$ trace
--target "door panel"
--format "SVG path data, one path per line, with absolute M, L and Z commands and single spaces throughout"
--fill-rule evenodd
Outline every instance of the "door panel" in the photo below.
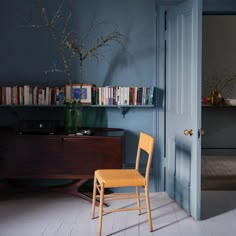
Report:
M 167 167 L 167 184 L 166 188 L 168 193 L 172 197 L 188 212 L 195 218 L 199 220 L 200 214 L 200 144 L 200 137 L 198 137 L 198 131 L 201 126 L 201 49 L 201 19 L 202 15 L 201 0 L 186 0 L 186 1 L 174 7 L 167 11 L 166 63 L 166 74 L 167 86 L 166 90 L 167 108 L 166 117 Z M 184 129 L 193 130 L 193 134 L 188 136 L 184 135 Z

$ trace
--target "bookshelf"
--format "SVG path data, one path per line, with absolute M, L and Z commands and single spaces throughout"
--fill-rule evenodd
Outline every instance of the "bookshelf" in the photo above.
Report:
M 125 117 L 125 116 L 129 111 L 130 109 L 135 108 L 139 108 L 143 109 L 148 108 L 153 108 L 155 107 L 154 103 L 153 105 L 97 105 L 83 104 L 82 107 L 85 108 L 116 108 L 120 109 L 120 112 L 124 119 Z M 33 108 L 37 108 L 54 109 L 59 108 L 57 109 L 62 109 L 66 107 L 66 105 L 0 105 L 0 109 L 1 108 L 9 109 L 7 108 L 14 109 L 18 109 Z
M 79 85 L 72 86 L 72 89 L 68 90 L 68 86 L 62 87 L 49 87 L 35 86 L 23 85 L 25 86 L 0 87 L 0 107 L 8 107 L 20 109 L 34 107 L 43 108 L 65 108 L 65 101 L 70 101 L 77 102 L 78 93 Z M 127 87 L 113 86 L 97 87 L 94 85 L 85 85 L 86 91 L 86 100 L 91 101 L 87 103 L 82 103 L 83 108 L 116 108 L 120 109 L 123 118 L 131 108 L 153 108 L 154 106 L 155 87 Z M 76 92 L 76 96 L 74 95 Z

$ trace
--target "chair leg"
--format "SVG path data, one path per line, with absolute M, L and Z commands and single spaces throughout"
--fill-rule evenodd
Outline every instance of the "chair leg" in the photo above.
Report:
M 137 203 L 137 207 L 139 208 L 138 211 L 139 216 L 141 214 L 140 203 L 140 194 L 139 187 L 136 186 L 135 189 L 136 187 L 136 193 L 137 201 L 136 199 Z
M 104 186 L 102 182 L 100 185 L 101 186 L 100 193 L 100 199 L 99 214 L 99 223 L 98 232 L 98 236 L 101 236 L 102 230 L 102 221 L 103 213 L 104 197 Z
M 95 206 L 96 198 L 97 184 L 97 180 L 95 176 L 94 177 L 93 194 L 92 205 L 92 212 L 91 213 L 92 219 L 94 219 L 95 211 Z
M 153 230 L 152 219 L 151 215 L 150 202 L 149 191 L 147 186 L 145 186 L 146 203 L 148 217 L 149 225 L 149 231 L 152 232 Z

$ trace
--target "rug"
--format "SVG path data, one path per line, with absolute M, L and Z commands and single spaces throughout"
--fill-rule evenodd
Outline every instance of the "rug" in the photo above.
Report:
M 236 190 L 236 156 L 202 156 L 201 171 L 201 186 L 202 190 Z

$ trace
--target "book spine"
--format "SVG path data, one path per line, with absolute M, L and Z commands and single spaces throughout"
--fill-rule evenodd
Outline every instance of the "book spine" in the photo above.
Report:
M 57 92 L 59 94 L 59 98 L 57 103 L 56 101 L 56 105 L 63 105 L 64 103 L 64 95 L 63 88 L 59 88 L 58 87 Z
M 30 94 L 29 96 L 30 90 L 30 86 L 28 85 L 24 85 L 23 89 L 24 87 L 24 105 L 29 105 L 30 103 Z

